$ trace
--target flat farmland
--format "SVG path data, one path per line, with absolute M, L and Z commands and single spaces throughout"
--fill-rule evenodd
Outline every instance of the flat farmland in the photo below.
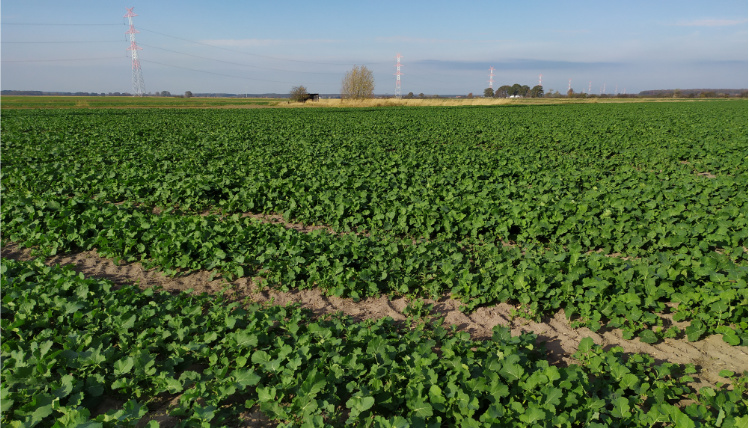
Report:
M 187 98 L 179 97 L 147 97 L 113 96 L 18 96 L 11 95 L 2 97 L 1 109 L 77 109 L 120 108 L 245 108 L 273 106 L 279 104 L 282 100 L 265 98 L 221 98 L 191 97 Z
M 249 424 L 399 426 L 702 426 L 745 426 L 747 417 L 747 102 L 717 100 L 694 102 L 476 106 L 279 109 L 2 109 L 3 361 L 3 423 L 219 425 Z M 564 335 L 543 327 L 564 324 Z M 372 309 L 377 301 L 391 312 Z

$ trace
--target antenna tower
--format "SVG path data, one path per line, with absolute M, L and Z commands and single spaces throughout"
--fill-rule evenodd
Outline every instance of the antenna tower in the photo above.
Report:
M 494 76 L 494 71 L 495 69 L 492 65 L 489 70 L 490 70 L 489 79 L 489 88 L 492 88 L 493 90 Z
M 400 70 L 401 64 L 401 60 L 402 56 L 399 52 L 396 56 L 396 71 L 395 75 L 396 77 L 395 98 L 400 100 L 402 96 L 401 91 L 401 76 L 402 74 Z
M 571 77 L 568 82 L 568 93 L 572 88 L 571 84 L 572 80 Z
M 538 82 L 538 86 L 542 86 L 542 74 L 539 74 Z
M 589 81 L 588 92 L 589 95 L 591 92 L 592 85 L 592 81 Z
M 129 29 L 125 34 L 129 34 L 130 45 L 127 50 L 131 51 L 132 61 L 132 80 L 134 96 L 145 96 L 145 87 L 140 62 L 138 58 L 138 51 L 143 49 L 137 45 L 135 38 L 135 34 L 140 32 L 134 28 L 133 17 L 138 16 L 133 11 L 134 7 L 130 8 L 126 8 L 128 12 L 124 17 L 128 18 Z

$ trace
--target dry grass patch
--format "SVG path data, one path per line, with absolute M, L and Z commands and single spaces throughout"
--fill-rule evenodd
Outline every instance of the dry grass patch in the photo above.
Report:
M 313 102 L 300 103 L 294 102 L 277 104 L 281 107 L 289 107 L 293 108 L 338 107 L 348 108 L 353 107 L 384 107 L 405 106 L 412 107 L 443 106 L 447 107 L 456 106 L 489 106 L 512 105 L 546 105 L 569 104 L 625 103 L 658 102 L 664 102 L 685 101 L 681 99 L 659 98 L 537 98 L 522 98 L 518 99 L 500 98 L 489 98 L 477 97 L 475 98 L 417 98 L 409 99 L 381 98 L 359 99 L 323 99 Z

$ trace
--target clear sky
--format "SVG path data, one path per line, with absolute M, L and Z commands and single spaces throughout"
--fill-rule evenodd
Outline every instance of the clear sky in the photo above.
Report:
M 292 86 L 303 85 L 311 92 L 338 94 L 342 77 L 353 65 L 366 65 L 374 72 L 376 94 L 392 94 L 395 89 L 395 54 L 402 54 L 402 92 L 433 94 L 481 94 L 489 85 L 489 68 L 494 67 L 494 89 L 504 84 L 536 85 L 541 74 L 544 89 L 566 92 L 571 78 L 573 90 L 595 93 L 634 93 L 647 89 L 730 88 L 748 88 L 748 4 L 747 0 L 547 1 L 442 1 L 438 0 L 260 1 L 129 0 L 125 3 L 106 1 L 3 0 L 0 12 L 1 54 L 0 87 L 13 90 L 132 92 L 131 63 L 126 36 L 126 8 L 134 7 L 136 35 L 146 91 L 252 93 L 288 93 Z

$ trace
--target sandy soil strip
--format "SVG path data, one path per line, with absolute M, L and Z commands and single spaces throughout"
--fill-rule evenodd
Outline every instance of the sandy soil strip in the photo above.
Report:
M 685 339 L 668 339 L 652 345 L 635 340 L 624 340 L 620 330 L 602 330 L 594 332 L 586 328 L 572 328 L 562 311 L 536 322 L 512 317 L 513 306 L 503 303 L 478 309 L 469 315 L 459 311 L 460 301 L 444 298 L 437 301 L 424 299 L 425 305 L 434 304 L 433 314 L 445 317 L 445 325 L 456 325 L 459 330 L 469 332 L 473 338 L 480 340 L 491 338 L 494 325 L 509 326 L 514 336 L 527 331 L 537 334 L 539 342 L 545 342 L 550 361 L 556 364 L 568 364 L 574 361 L 571 357 L 582 338 L 589 337 L 606 349 L 621 345 L 625 353 L 647 353 L 657 360 L 683 364 L 693 363 L 699 371 L 695 388 L 727 381 L 718 375 L 720 371 L 726 369 L 740 374 L 747 369 L 749 348 L 729 345 L 723 341 L 721 335 L 713 335 L 696 342 L 689 342 Z M 171 291 L 181 291 L 192 289 L 197 293 L 217 293 L 225 289 L 239 299 L 248 298 L 254 302 L 278 304 L 298 303 L 318 314 L 341 312 L 356 319 L 374 319 L 389 316 L 398 321 L 405 320 L 404 310 L 409 303 L 406 298 L 389 299 L 386 295 L 355 302 L 351 299 L 328 296 L 318 289 L 298 290 L 287 292 L 258 287 L 256 281 L 250 278 L 241 278 L 230 283 L 220 277 L 216 280 L 208 271 L 200 271 L 178 277 L 168 277 L 155 269 L 146 269 L 139 263 L 116 265 L 112 260 L 100 257 L 95 251 L 49 257 L 46 264 L 73 264 L 77 270 L 88 276 L 108 279 L 119 285 L 138 284 L 141 288 L 159 286 Z M 23 249 L 13 243 L 2 247 L 2 257 L 23 260 L 31 259 L 30 249 Z M 672 323 L 682 328 L 689 323 Z

